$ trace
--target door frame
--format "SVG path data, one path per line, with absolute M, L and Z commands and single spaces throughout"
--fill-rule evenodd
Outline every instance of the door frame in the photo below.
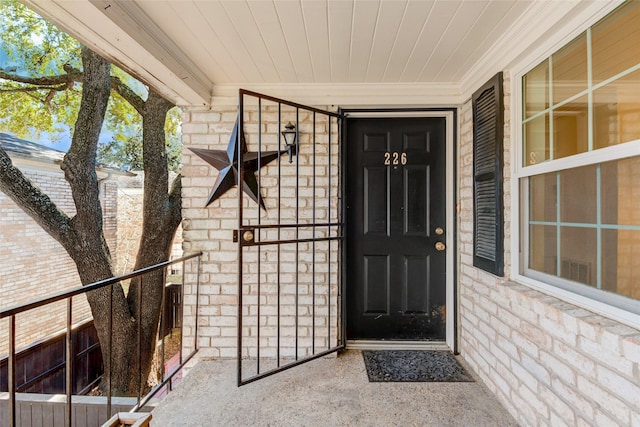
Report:
M 458 353 L 457 344 L 457 291 L 455 285 L 457 277 L 456 265 L 457 255 L 457 208 L 456 204 L 457 194 L 456 142 L 457 138 L 457 107 L 449 108 L 398 108 L 377 109 L 355 108 L 341 108 L 339 112 L 345 116 L 344 129 L 341 129 L 341 151 L 342 155 L 341 168 L 341 192 L 346 198 L 346 182 L 348 178 L 348 160 L 346 155 L 347 131 L 350 119 L 363 118 L 387 118 L 440 117 L 445 119 L 446 134 L 445 138 L 446 150 L 445 154 L 446 162 L 445 180 L 446 202 L 446 262 L 445 266 L 446 276 L 446 346 L 455 353 Z M 346 297 L 347 275 L 347 254 L 349 242 L 345 237 L 343 244 L 341 277 L 343 285 L 342 328 L 346 343 L 347 306 L 349 302 Z M 382 341 L 384 348 L 403 349 L 422 347 L 420 342 Z M 357 342 L 347 343 L 347 348 L 379 347 L 368 341 L 360 346 Z M 346 223 L 347 214 L 346 209 L 347 203 L 343 202 L 341 207 L 344 227 L 349 227 Z M 433 343 L 425 341 L 425 347 L 434 348 Z M 347 235 L 346 229 L 342 235 Z

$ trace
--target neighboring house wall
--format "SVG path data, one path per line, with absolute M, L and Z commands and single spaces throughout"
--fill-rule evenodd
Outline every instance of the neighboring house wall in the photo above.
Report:
M 235 357 L 237 344 L 238 262 L 238 244 L 232 241 L 232 231 L 238 227 L 237 210 L 238 202 L 235 188 L 205 208 L 205 204 L 219 172 L 195 155 L 189 148 L 226 150 L 238 112 L 236 105 L 214 107 L 213 111 L 205 109 L 183 109 L 183 205 L 184 249 L 186 253 L 203 251 L 200 290 L 199 347 L 203 357 Z M 295 245 L 282 246 L 280 279 L 281 283 L 282 357 L 294 356 L 296 271 L 299 275 L 299 314 L 309 320 L 312 295 L 311 243 L 300 243 L 298 261 L 295 256 Z M 330 326 L 332 346 L 336 339 L 338 264 L 336 242 L 329 253 L 327 242 L 318 242 L 315 248 L 317 265 L 316 270 L 316 326 L 326 331 Z M 327 123 L 316 123 L 317 144 L 316 149 L 317 162 L 326 166 L 316 167 L 316 201 L 323 200 L 316 207 L 316 220 L 327 223 L 328 161 L 332 164 L 331 221 L 338 221 L 338 147 L 337 128 L 333 127 L 332 156 L 328 158 Z M 300 223 L 312 219 L 311 154 L 312 115 L 301 112 L 300 121 L 301 149 L 298 160 L 301 174 L 300 189 Z M 282 195 L 280 213 L 283 223 L 295 223 L 296 193 L 295 164 L 288 163 L 288 158 L 283 158 L 281 186 Z M 268 212 L 261 215 L 262 225 L 277 221 L 278 160 L 262 168 L 262 193 Z M 270 303 L 276 300 L 277 265 L 272 245 L 260 251 L 262 300 Z M 277 331 L 276 304 L 264 308 L 261 320 L 262 357 L 274 357 Z M 255 303 L 257 296 L 256 284 L 258 251 L 254 248 L 245 251 L 244 265 L 246 294 L 244 302 Z M 278 134 L 277 109 L 263 111 L 262 150 L 278 150 Z M 192 342 L 195 307 L 195 287 L 190 285 L 185 288 L 185 342 Z M 257 151 L 256 114 L 253 110 L 246 118 L 248 151 Z M 308 354 L 311 349 L 311 323 L 299 325 L 298 332 L 300 355 Z M 245 329 L 246 343 L 255 343 L 256 327 L 255 311 L 244 313 L 245 322 L 252 325 Z M 245 196 L 245 221 L 255 224 L 257 220 L 257 205 Z M 316 335 L 316 348 L 327 347 L 327 333 Z M 294 238 L 293 229 L 283 229 L 281 239 Z M 255 356 L 253 347 L 243 349 L 243 356 Z M 300 237 L 310 237 L 308 228 L 300 231 Z M 327 300 L 327 283 L 331 289 L 332 301 Z M 327 315 L 327 305 L 332 313 Z
M 513 182 L 510 175 L 511 145 L 510 81 L 505 72 L 504 202 L 505 206 L 505 278 L 500 278 L 473 267 L 473 149 L 471 101 L 465 103 L 460 114 L 459 183 L 460 210 L 459 217 L 459 297 L 461 354 L 483 381 L 521 425 L 640 425 L 640 331 L 519 284 L 508 281 L 511 275 L 511 194 Z
M 5 308 L 30 302 L 64 290 L 80 286 L 80 282 L 75 265 L 60 244 L 46 233 L 34 220 L 25 213 L 4 193 L 0 192 L 0 286 L 0 307 Z M 19 349 L 36 340 L 42 339 L 65 328 L 66 312 L 66 302 L 60 302 L 16 317 L 17 332 L 16 345 Z M 75 208 L 69 187 L 58 167 L 54 165 L 34 166 L 25 166 L 14 160 L 23 173 L 48 195 L 68 216 L 75 215 Z M 117 206 L 115 182 L 101 181 L 101 196 L 103 208 L 105 237 L 114 255 L 116 244 L 116 230 L 115 211 Z M 80 322 L 91 317 L 86 298 L 82 296 L 73 298 L 73 323 Z M 8 331 L 6 321 L 0 325 L 0 355 L 8 353 L 7 340 Z
M 135 171 L 136 176 L 128 177 L 122 177 L 118 179 L 117 202 L 118 206 L 117 227 L 118 232 L 117 247 L 117 260 L 115 264 L 115 274 L 123 274 L 133 271 L 140 242 L 140 237 L 142 230 L 144 193 L 143 192 L 143 172 Z M 171 259 L 182 257 L 182 226 L 180 225 L 176 231 L 171 252 Z M 173 182 L 176 174 L 170 172 L 169 183 Z M 181 265 L 172 266 L 173 270 L 181 270 Z
M 102 208 L 103 222 L 103 231 L 108 247 L 110 248 L 112 259 L 117 259 L 118 222 L 117 218 L 118 214 L 118 205 L 117 190 L 118 186 L 112 177 L 100 179 L 99 175 L 99 182 L 100 200 Z
M 143 197 L 142 188 L 130 188 L 120 182 L 117 196 L 119 209 L 117 218 L 118 232 L 117 252 L 118 256 L 114 273 L 117 275 L 132 271 L 135 263 L 135 260 L 139 245 L 142 222 L 142 207 Z
M 75 264 L 60 244 L 50 236 L 6 195 L 0 191 L 0 308 L 12 307 L 39 299 L 81 285 Z M 142 227 L 142 210 L 143 200 L 142 183 L 139 177 L 116 177 L 99 172 L 100 199 L 103 211 L 103 230 L 114 264 L 114 275 L 129 272 L 133 269 Z M 33 160 L 24 161 L 14 157 L 14 163 L 70 217 L 76 214 L 70 188 L 57 164 Z M 16 322 L 17 328 L 16 347 L 21 348 L 65 329 L 66 303 L 62 301 L 17 317 Z M 84 295 L 73 299 L 73 322 L 77 323 L 92 317 Z M 8 323 L 4 320 L 0 325 L 0 357 L 8 352 Z M 179 258 L 182 254 L 182 232 L 180 226 L 175 237 L 171 258 Z M 174 273 L 180 274 L 181 264 L 173 267 Z

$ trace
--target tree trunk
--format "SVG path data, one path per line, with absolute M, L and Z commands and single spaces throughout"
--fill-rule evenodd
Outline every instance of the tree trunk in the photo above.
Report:
M 101 57 L 88 49 L 83 48 L 83 76 L 82 98 L 70 149 L 65 156 L 61 167 L 70 185 L 77 213 L 71 220 L 74 238 L 69 241 L 60 241 L 76 264 L 81 282 L 85 285 L 114 276 L 109 249 L 104 238 L 103 230 L 102 211 L 99 198 L 99 189 L 96 171 L 96 151 L 110 93 L 110 64 Z M 112 288 L 104 288 L 88 293 L 87 298 L 89 302 L 101 345 L 106 374 L 111 374 L 112 389 L 115 394 L 131 394 L 130 380 L 133 366 L 130 344 L 135 335 L 136 325 L 135 319 L 131 314 L 121 286 L 115 284 Z
M 150 89 L 143 116 L 143 161 L 144 173 L 143 222 L 140 245 L 136 258 L 134 269 L 139 269 L 168 260 L 174 236 L 181 219 L 181 182 L 180 175 L 176 178 L 169 193 L 168 170 L 166 152 L 166 137 L 164 129 L 167 112 L 175 106 Z M 129 290 L 128 299 L 130 310 L 136 317 L 140 314 L 142 328 L 141 333 L 141 344 L 142 356 L 141 377 L 147 380 L 152 364 L 159 324 L 159 317 L 163 300 L 166 270 L 162 270 L 146 275 L 139 280 L 132 280 Z M 142 292 L 138 291 L 142 285 Z

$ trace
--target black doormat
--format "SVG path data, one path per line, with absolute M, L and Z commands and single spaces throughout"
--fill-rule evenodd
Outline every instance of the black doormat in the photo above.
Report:
M 369 382 L 474 382 L 472 378 L 456 360 L 451 353 L 446 351 L 386 350 L 379 351 L 362 351 Z

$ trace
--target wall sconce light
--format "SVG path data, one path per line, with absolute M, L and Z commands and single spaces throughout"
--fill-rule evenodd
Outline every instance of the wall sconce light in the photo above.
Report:
M 296 127 L 290 120 L 286 126 L 285 124 L 285 129 L 281 132 L 283 136 L 285 144 L 285 148 L 289 156 L 289 163 L 292 163 L 292 158 L 297 152 L 297 134 Z

